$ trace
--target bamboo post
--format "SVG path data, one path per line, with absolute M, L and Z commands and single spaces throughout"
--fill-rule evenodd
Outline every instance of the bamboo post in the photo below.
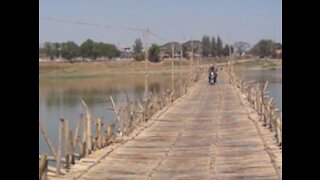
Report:
M 282 112 L 280 113 L 279 122 L 279 133 L 280 139 L 279 146 L 282 146 Z
M 181 97 L 183 93 L 182 88 L 182 46 L 181 48 L 181 52 L 180 63 L 179 76 L 180 82 L 179 80 L 180 84 L 179 82 L 180 88 L 180 97 Z
M 47 155 L 42 153 L 41 156 L 39 166 L 39 180 L 47 180 L 47 174 L 48 166 Z
M 87 152 L 86 148 L 87 150 L 87 143 L 85 140 L 82 144 L 82 146 L 81 150 L 82 148 L 81 157 L 85 157 L 87 155 L 86 151 Z
M 143 121 L 145 122 L 148 121 L 148 112 L 147 108 L 148 104 L 148 101 L 145 101 L 144 104 L 144 117 Z
M 69 148 L 70 152 L 69 153 L 71 157 L 71 162 L 70 160 L 71 164 L 75 164 L 75 143 L 73 143 L 72 138 L 72 130 L 69 130 L 69 136 L 70 150 Z
M 99 118 L 97 124 L 97 135 L 98 139 L 97 141 L 98 147 L 99 149 L 103 147 L 103 140 L 102 135 L 103 123 L 101 119 L 102 118 Z
M 88 121 L 86 117 L 85 117 L 82 122 L 83 124 L 83 132 L 82 137 L 81 150 L 82 150 L 80 154 L 81 154 L 81 157 L 85 157 L 87 155 L 86 151 L 87 153 L 87 148 L 86 150 L 87 146 L 86 147 L 87 143 L 87 133 L 88 125 L 87 121 Z
M 81 122 L 83 119 L 83 114 L 81 114 L 80 117 L 79 122 L 78 120 L 77 125 L 75 131 L 73 142 L 74 147 L 75 147 L 77 138 L 78 138 L 78 134 L 80 127 Z
M 71 157 L 70 156 L 70 144 L 69 139 L 70 141 L 69 134 L 69 122 L 67 119 L 65 122 L 65 154 L 66 162 L 65 166 L 67 170 L 68 169 L 70 168 Z
M 118 122 L 120 122 L 119 115 L 118 117 L 119 109 L 118 111 L 116 107 L 113 99 L 112 96 L 109 96 L 111 102 L 113 107 L 113 109 L 116 115 L 116 117 L 114 121 L 115 124 L 117 119 Z
M 272 103 L 270 110 L 270 118 L 271 116 L 270 129 L 273 130 L 274 128 L 274 122 L 276 121 L 275 114 L 275 107 Z
M 276 134 L 277 144 L 280 145 L 281 145 L 282 141 L 281 137 L 280 124 L 280 117 L 279 117 L 275 119 L 274 126 Z
M 86 136 L 87 134 L 86 140 L 87 144 L 86 155 L 91 153 L 92 147 L 92 142 L 91 127 L 91 121 L 92 121 L 91 117 L 91 113 L 86 104 L 83 99 L 82 101 L 81 99 L 81 102 L 86 111 L 87 119 L 87 127 L 86 131 L 87 129 Z
M 148 97 L 147 92 L 148 94 L 148 74 L 149 76 L 148 67 L 148 36 L 149 30 L 148 27 L 144 33 L 145 43 L 146 50 L 145 51 L 145 72 L 146 70 L 145 75 L 145 97 L 143 98 L 147 99 Z
M 76 141 L 77 146 L 78 145 L 80 153 L 79 152 L 79 156 L 78 160 L 83 157 L 83 151 L 84 153 L 83 149 L 83 145 L 82 145 L 80 140 L 77 138 Z
M 113 132 L 114 130 L 115 124 L 111 123 L 111 125 L 110 123 L 106 131 L 106 141 L 105 139 L 106 145 L 109 145 L 112 137 L 113 136 Z
M 172 43 L 172 73 L 171 71 L 172 77 L 172 89 L 174 89 L 174 43 Z
M 127 104 L 126 113 L 126 117 L 128 124 L 126 125 L 128 125 L 127 129 L 130 133 L 131 132 L 132 126 L 132 120 L 133 122 L 132 115 L 132 103 L 126 91 L 125 92 Z M 126 133 L 125 131 L 126 135 L 128 135 L 127 132 L 128 134 L 127 130 Z
M 141 113 L 142 111 L 141 116 L 140 123 L 144 122 L 145 114 L 144 109 L 139 100 L 138 99 L 138 104 L 140 108 Z
M 48 139 L 48 135 L 47 133 L 43 127 L 39 118 L 39 125 L 42 135 L 43 135 L 45 140 L 49 147 L 49 149 L 52 154 L 56 159 L 56 156 L 57 158 L 56 153 L 52 144 L 49 138 Z
M 268 121 L 268 125 L 271 130 L 272 128 L 272 108 L 273 98 L 271 98 L 268 103 L 267 105 L 268 113 L 267 111 L 268 114 L 268 118 L 269 116 Z
M 58 140 L 58 149 L 57 153 L 56 166 L 56 175 L 59 175 L 60 173 L 61 163 L 61 159 L 62 151 L 61 153 L 62 147 L 62 135 L 64 131 L 64 119 L 60 119 L 59 129 Z
M 172 92 L 170 95 L 170 103 L 173 103 L 174 100 L 175 90 L 174 88 Z

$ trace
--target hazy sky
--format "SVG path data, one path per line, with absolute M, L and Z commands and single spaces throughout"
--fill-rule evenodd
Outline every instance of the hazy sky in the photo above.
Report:
M 282 0 L 40 0 L 39 16 L 65 20 L 83 22 L 120 27 L 127 27 L 144 29 L 147 27 L 152 31 L 167 39 L 174 40 L 180 42 L 192 39 L 191 38 L 200 40 L 204 34 L 216 37 L 220 35 L 224 43 L 233 43 L 237 41 L 244 41 L 248 42 L 252 45 L 261 39 L 266 38 L 282 43 Z M 136 38 L 142 38 L 143 34 L 139 32 L 130 31 L 117 28 L 101 28 L 70 23 L 57 22 L 39 18 L 39 40 L 41 44 L 46 41 L 59 42 L 71 40 L 79 44 L 89 38 L 95 41 L 102 41 L 106 43 L 113 43 L 119 46 L 127 45 L 131 46 Z M 152 43 L 163 44 L 165 41 L 150 35 L 149 41 Z

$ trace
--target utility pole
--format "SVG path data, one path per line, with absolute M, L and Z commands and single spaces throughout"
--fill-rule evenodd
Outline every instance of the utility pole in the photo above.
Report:
M 230 68 L 230 76 L 232 72 L 233 74 L 233 61 L 231 49 L 231 41 L 230 34 L 228 34 L 229 42 L 229 55 L 230 59 L 229 60 L 229 65 L 230 65 L 231 62 L 231 66 L 228 67 Z
M 191 56 L 191 67 L 190 65 L 191 69 L 190 70 L 191 74 L 191 78 L 192 78 L 192 74 L 193 70 L 192 72 L 193 66 L 193 55 L 194 57 L 193 50 L 193 40 L 191 36 L 191 53 L 192 51 Z
M 172 91 L 174 88 L 174 42 L 172 42 Z
M 145 47 L 145 72 L 146 70 L 145 75 L 145 101 L 147 101 L 148 95 L 148 78 L 149 74 L 148 69 L 148 36 L 149 30 L 147 27 L 145 33 L 144 31 Z
M 199 69 L 200 59 L 200 53 L 201 55 L 200 49 L 201 45 L 199 43 L 198 50 L 198 54 L 197 61 L 198 59 L 197 64 L 197 69 Z
M 179 70 L 180 74 L 179 72 L 180 78 L 180 94 L 182 95 L 183 94 L 182 87 L 182 65 L 183 51 L 183 43 L 182 41 L 180 48 L 181 46 L 180 57 L 180 72 Z

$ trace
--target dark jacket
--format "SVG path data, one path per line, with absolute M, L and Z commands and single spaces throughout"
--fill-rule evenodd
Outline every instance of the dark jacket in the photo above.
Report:
M 208 75 L 209 74 L 212 72 L 216 73 L 215 72 L 215 70 L 214 66 L 212 67 L 210 67 L 208 71 Z

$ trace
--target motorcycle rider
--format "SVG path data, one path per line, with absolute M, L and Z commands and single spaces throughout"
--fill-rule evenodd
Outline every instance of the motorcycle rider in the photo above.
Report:
M 215 68 L 213 64 L 211 64 L 208 71 L 208 79 L 210 82 L 210 73 L 213 72 L 215 77 L 214 78 L 214 82 L 216 78 L 216 75 Z

